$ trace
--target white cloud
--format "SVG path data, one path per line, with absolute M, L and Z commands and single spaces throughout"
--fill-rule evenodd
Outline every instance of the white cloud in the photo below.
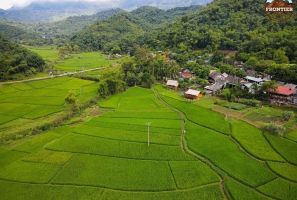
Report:
M 78 0 L 0 0 L 0 8 L 5 9 L 7 9 L 13 6 L 25 6 L 33 2 L 42 2 L 46 1 L 48 2 L 52 2 L 59 1 L 57 2 L 66 1 L 80 1 Z M 104 4 L 110 3 L 112 4 L 116 4 L 121 0 L 85 0 L 83 1 L 96 2 Z

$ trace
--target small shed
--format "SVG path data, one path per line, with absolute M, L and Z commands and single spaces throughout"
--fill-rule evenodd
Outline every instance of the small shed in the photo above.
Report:
M 196 90 L 190 89 L 188 89 L 185 93 L 185 97 L 189 99 L 197 99 L 199 97 L 200 93 L 201 92 Z
M 168 80 L 166 84 L 167 86 L 168 87 L 172 89 L 177 89 L 179 85 L 178 81 L 174 80 Z

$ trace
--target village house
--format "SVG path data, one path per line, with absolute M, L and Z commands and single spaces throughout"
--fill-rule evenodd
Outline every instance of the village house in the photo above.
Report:
M 200 93 L 201 92 L 196 90 L 190 89 L 188 89 L 184 94 L 186 98 L 190 99 L 194 100 L 192 99 L 197 99 L 199 97 Z
M 248 82 L 250 83 L 254 83 L 258 85 L 260 85 L 265 81 L 261 78 L 250 76 L 246 76 L 244 79 Z
M 284 85 L 284 86 L 289 88 L 294 91 L 295 91 L 294 95 L 293 96 L 293 104 L 296 105 L 297 105 L 297 85 L 295 84 L 288 84 Z
M 285 86 L 279 86 L 275 89 L 270 91 L 269 94 L 270 101 L 272 104 L 283 105 L 287 105 L 294 104 L 294 95 L 296 94 L 296 90 L 290 88 Z
M 241 85 L 241 89 L 245 90 L 252 94 L 255 94 L 255 90 L 253 86 L 255 84 L 247 82 L 242 84 Z
M 207 94 L 212 94 L 212 95 L 217 93 L 226 86 L 227 80 L 229 76 L 229 75 L 225 73 L 221 74 L 221 73 L 214 70 L 210 72 L 209 77 L 209 82 L 213 83 L 214 84 L 205 87 L 204 89 L 205 89 Z
M 224 80 L 224 75 L 223 77 L 221 73 L 214 70 L 213 70 L 211 71 L 210 72 L 209 77 L 209 81 L 213 83 L 214 83 L 220 80 Z
M 168 80 L 166 84 L 168 88 L 176 90 L 177 89 L 179 85 L 178 81 L 174 80 Z
M 192 75 L 191 71 L 187 69 L 183 69 L 180 73 L 181 78 L 185 80 L 187 80 L 191 79 L 193 75 Z
M 215 83 L 211 85 L 207 86 L 204 88 L 206 91 L 205 90 L 206 94 L 212 95 L 217 94 L 222 88 L 223 90 L 224 84 L 219 82 L 218 82 L 216 83 Z
M 234 87 L 238 85 L 238 86 L 243 83 L 243 80 L 239 77 L 231 75 L 229 75 L 226 79 L 226 86 L 229 87 Z

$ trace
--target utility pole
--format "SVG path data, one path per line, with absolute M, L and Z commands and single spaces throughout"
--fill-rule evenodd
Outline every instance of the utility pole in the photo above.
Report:
M 150 144 L 150 128 L 151 122 L 147 122 L 146 124 L 148 127 L 148 148 Z

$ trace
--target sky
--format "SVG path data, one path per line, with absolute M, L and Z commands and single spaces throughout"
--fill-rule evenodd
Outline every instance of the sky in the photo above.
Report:
M 13 6 L 25 6 L 31 3 L 31 2 L 35 2 L 50 1 L 58 1 L 60 2 L 61 0 L 4 0 L 0 0 L 0 8 L 5 9 L 7 9 Z M 86 1 L 97 2 L 102 3 L 100 2 L 105 3 L 110 3 L 108 2 L 112 3 L 118 1 L 116 0 L 83 0 Z M 63 0 L 61 1 L 66 1 L 68 0 Z M 70 0 L 73 1 L 75 0 Z

